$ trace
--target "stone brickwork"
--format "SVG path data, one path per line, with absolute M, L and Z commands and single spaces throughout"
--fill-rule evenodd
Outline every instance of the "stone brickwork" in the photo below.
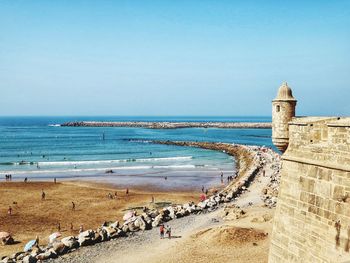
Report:
M 350 118 L 324 117 L 308 117 L 304 118 L 293 118 L 289 124 L 289 145 L 282 157 L 281 183 L 274 221 L 272 239 L 269 254 L 269 263 L 292 262 L 350 262 Z

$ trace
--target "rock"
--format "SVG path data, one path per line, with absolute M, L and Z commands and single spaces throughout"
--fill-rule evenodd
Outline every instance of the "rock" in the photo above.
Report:
M 57 254 L 52 250 L 54 249 L 50 249 L 46 251 L 42 253 L 41 253 L 35 257 L 39 260 L 46 260 L 52 258 L 56 258 L 57 256 Z
M 197 204 L 199 205 L 196 205 L 202 209 L 205 209 L 207 207 L 207 203 L 204 201 Z
M 110 226 L 106 227 L 103 227 L 103 228 L 106 232 L 109 239 L 111 239 L 115 238 L 118 234 L 118 227 L 117 229 Z
M 212 207 L 216 206 L 216 202 L 214 201 L 209 201 L 207 204 L 207 206 L 210 208 L 214 208 Z
M 147 226 L 147 229 L 150 229 L 149 226 L 152 227 L 151 225 L 152 223 L 152 219 L 151 217 L 146 214 L 148 213 L 144 213 L 143 212 L 142 217 L 145 222 Z
M 126 224 L 122 226 L 122 230 L 125 234 L 126 233 L 130 231 L 128 224 Z
M 2 259 L 1 263 L 14 263 L 15 261 L 9 257 L 6 257 Z
M 78 243 L 79 241 L 80 246 L 86 246 L 94 244 L 95 234 L 96 233 L 92 230 L 88 230 L 79 234 L 78 239 Z
M 32 255 L 28 255 L 24 257 L 22 261 L 24 263 L 36 263 L 37 261 L 36 257 L 30 256 Z
M 63 242 L 55 242 L 54 244 L 53 242 L 52 248 L 55 253 L 59 255 L 62 255 L 67 253 L 69 249 Z
M 23 260 L 26 255 L 26 253 L 24 252 L 18 252 L 20 253 L 15 253 L 17 254 L 16 259 L 16 261 L 20 261 Z
M 75 237 L 73 236 L 67 236 L 69 237 L 62 238 L 61 241 L 64 245 L 70 249 L 78 248 L 79 247 L 79 243 Z
M 158 210 L 154 209 L 155 210 L 152 210 L 148 212 L 148 216 L 154 219 L 155 218 L 160 214 Z
M 10 258 L 18 260 L 24 259 L 23 258 L 24 254 L 24 252 L 17 252 L 13 254 L 12 254 Z M 18 258 L 18 257 L 22 257 L 19 259 Z
M 174 208 L 171 206 L 167 207 L 167 209 L 168 213 L 163 214 L 166 215 L 172 219 L 175 219 L 176 217 Z
M 14 240 L 11 235 L 7 235 L 9 236 L 5 236 L 0 239 L 1 244 L 4 245 L 10 245 L 14 243 Z
M 142 218 L 143 217 L 136 217 L 138 218 L 134 221 L 134 225 L 136 229 L 137 228 L 143 231 L 146 230 L 146 224 Z
M 103 226 L 102 228 L 98 228 L 96 232 L 98 234 L 95 237 L 94 241 L 97 243 L 98 242 L 103 242 L 109 240 L 109 237 L 107 232 Z
M 156 227 L 160 225 L 161 222 L 162 224 L 162 215 L 159 214 L 159 215 L 155 217 L 153 222 L 152 223 L 152 227 Z
M 119 225 L 120 225 L 119 222 L 120 221 L 116 221 L 110 225 L 109 226 L 115 229 L 118 229 Z

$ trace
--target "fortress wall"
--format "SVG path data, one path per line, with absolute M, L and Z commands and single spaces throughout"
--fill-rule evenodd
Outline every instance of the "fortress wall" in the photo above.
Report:
M 329 118 L 317 119 L 313 118 L 299 119 L 295 118 L 290 124 L 290 137 L 289 146 L 282 158 L 281 182 L 278 201 L 275 215 L 272 238 L 269 255 L 269 262 L 350 262 L 350 123 L 349 119 L 339 121 L 337 118 Z

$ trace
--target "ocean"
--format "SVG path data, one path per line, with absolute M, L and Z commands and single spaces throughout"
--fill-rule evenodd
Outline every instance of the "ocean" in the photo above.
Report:
M 224 129 L 208 128 L 160 129 L 101 127 L 60 127 L 59 124 L 69 121 L 174 121 L 179 122 L 183 121 L 200 122 L 212 121 L 219 122 L 271 122 L 271 117 L 107 117 L 98 117 L 86 116 L 84 117 L 0 117 L 0 180 L 5 180 L 5 174 L 12 174 L 13 180 L 42 180 L 49 181 L 55 178 L 59 180 L 82 180 L 113 184 L 120 187 L 144 186 L 165 189 L 197 189 L 202 186 L 207 187 L 220 184 L 218 180 L 221 170 L 225 175 L 232 175 L 235 165 L 234 158 L 224 153 L 220 152 L 195 148 L 154 144 L 149 141 L 154 140 L 203 141 L 272 146 L 270 129 Z M 110 169 L 114 173 L 106 173 Z

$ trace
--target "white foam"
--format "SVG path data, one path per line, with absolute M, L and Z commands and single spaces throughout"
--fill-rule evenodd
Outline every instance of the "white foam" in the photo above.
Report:
M 112 167 L 94 168 L 90 168 L 80 169 L 82 168 L 58 170 L 57 169 L 53 170 L 43 170 L 45 169 L 26 171 L 5 171 L 2 173 L 7 174 L 13 174 L 17 175 L 24 174 L 37 174 L 58 173 L 69 173 L 90 172 L 94 172 L 112 170 L 137 170 L 158 169 L 191 169 L 196 168 L 195 165 L 166 165 L 162 166 L 124 166 Z
M 161 161 L 165 161 L 190 160 L 194 157 L 190 156 L 181 156 L 179 157 L 173 157 L 153 158 L 135 159 L 131 159 L 111 160 L 101 160 L 81 161 L 66 161 L 46 162 L 38 162 L 39 166 L 68 166 L 81 165 L 102 164 L 125 163 L 123 162 L 150 162 L 155 161 L 153 162 Z

